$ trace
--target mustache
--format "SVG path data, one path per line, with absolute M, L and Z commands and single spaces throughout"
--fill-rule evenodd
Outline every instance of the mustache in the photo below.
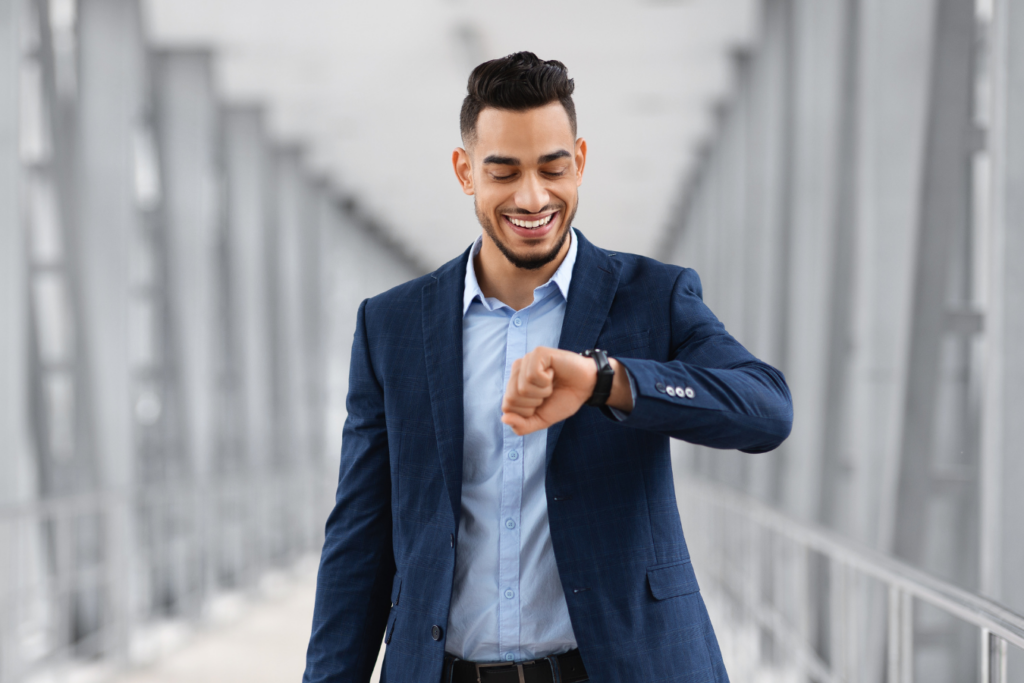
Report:
M 529 211 L 515 207 L 507 209 L 503 208 L 497 209 L 497 212 L 504 215 L 533 215 L 550 211 L 560 211 L 565 208 L 565 204 L 559 204 L 557 205 L 548 205 L 537 211 Z

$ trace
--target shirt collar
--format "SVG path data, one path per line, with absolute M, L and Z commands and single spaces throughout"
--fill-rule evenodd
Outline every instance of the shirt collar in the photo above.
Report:
M 569 237 L 570 243 L 570 248 L 564 259 L 549 281 L 539 287 L 535 288 L 535 293 L 553 282 L 562 294 L 563 298 L 567 301 L 573 268 L 577 257 L 578 241 L 574 228 L 571 228 Z M 466 270 L 463 307 L 464 317 L 473 301 L 479 298 L 480 302 L 485 304 L 486 298 L 480 288 L 475 272 L 474 261 L 475 257 L 480 251 L 482 243 L 482 235 L 479 235 L 473 245 L 470 252 Z

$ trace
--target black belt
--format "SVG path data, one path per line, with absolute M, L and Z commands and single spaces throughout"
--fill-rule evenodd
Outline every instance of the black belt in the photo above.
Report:
M 457 659 L 446 654 L 442 683 L 579 683 L 588 679 L 579 650 L 575 649 L 566 653 L 535 660 L 523 662 L 476 663 Z

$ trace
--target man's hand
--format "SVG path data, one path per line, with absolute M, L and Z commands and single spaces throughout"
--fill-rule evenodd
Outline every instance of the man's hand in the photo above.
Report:
M 510 426 L 517 435 L 521 436 L 546 428 L 575 414 L 593 393 L 597 378 L 597 369 L 594 360 L 569 351 L 544 347 L 538 347 L 513 363 L 510 378 L 502 404 L 502 422 Z M 607 404 L 624 412 L 632 411 L 632 396 L 625 368 L 614 359 L 608 359 L 615 370 L 612 392 Z

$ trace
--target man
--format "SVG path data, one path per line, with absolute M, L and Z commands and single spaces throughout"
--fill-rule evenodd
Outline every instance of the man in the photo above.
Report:
M 571 226 L 586 161 L 587 143 L 577 136 L 572 82 L 562 64 L 522 52 L 475 68 L 460 117 L 463 145 L 452 154 L 455 173 L 464 192 L 473 196 L 482 234 L 467 252 L 432 273 L 362 303 L 358 313 L 336 506 L 327 523 L 304 681 L 368 681 L 383 633 L 387 647 L 380 680 L 393 683 L 496 682 L 727 681 L 725 669 L 691 566 L 677 511 L 669 454 L 669 436 L 717 448 L 762 452 L 777 447 L 791 430 L 792 403 L 782 374 L 748 354 L 702 303 L 700 283 L 694 271 L 596 248 Z

